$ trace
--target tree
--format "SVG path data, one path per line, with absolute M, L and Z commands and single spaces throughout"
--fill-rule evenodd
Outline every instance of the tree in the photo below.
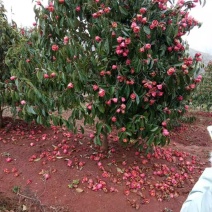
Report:
M 33 85 L 33 96 L 31 93 L 32 87 L 16 86 L 26 94 L 25 98 L 31 98 L 30 105 L 22 107 L 22 114 L 28 114 L 28 107 L 32 108 L 37 121 L 42 124 L 48 123 L 52 120 L 57 124 L 65 124 L 69 127 L 74 128 L 76 119 L 84 118 L 84 124 L 93 124 L 96 117 L 97 118 L 94 142 L 107 149 L 107 136 L 114 126 L 118 132 L 117 138 L 125 146 L 135 141 L 134 139 L 142 138 L 148 147 L 155 145 L 165 145 L 169 139 L 169 120 L 176 118 L 184 114 L 187 107 L 185 103 L 193 90 L 192 85 L 201 81 L 201 75 L 194 79 L 200 68 L 200 54 L 193 58 L 188 55 L 182 36 L 200 24 L 189 15 L 189 10 L 195 6 L 196 1 L 180 1 L 176 4 L 163 0 L 146 0 L 142 1 L 128 0 L 117 1 L 83 0 L 54 0 L 44 7 L 39 0 L 34 8 L 36 17 L 37 25 L 34 31 L 37 35 L 37 39 L 31 42 L 34 46 L 29 52 L 30 62 L 26 64 L 27 57 L 23 57 L 26 52 L 25 48 L 19 52 L 11 50 L 10 55 L 19 54 L 22 61 L 13 59 L 11 62 L 13 71 L 18 80 L 24 82 L 23 75 L 27 77 Z M 60 115 L 63 110 L 72 109 L 72 113 L 68 120 L 63 120 L 61 116 L 50 115 L 56 108 Z M 38 89 L 41 94 L 34 102 L 35 89 Z M 137 147 L 142 148 L 143 144 L 136 142 Z M 36 112 L 35 110 L 36 104 L 40 104 Z M 46 108 L 44 114 L 40 109 Z M 52 73 L 56 73 L 54 77 L 50 77 Z M 30 73 L 29 70 L 37 70 Z
M 212 60 L 211 62 L 210 60 L 205 69 L 204 77 L 202 82 L 197 88 L 196 93 L 195 91 L 192 97 L 192 105 L 195 107 L 199 107 L 204 109 L 205 107 L 209 112 L 212 106 L 212 92 L 211 94 L 212 86 Z
M 14 95 L 14 89 L 15 91 L 14 83 L 12 82 L 15 78 L 11 77 L 10 71 L 8 67 L 5 63 L 5 59 L 8 49 L 16 42 L 20 39 L 20 37 L 15 24 L 14 22 L 10 25 L 5 14 L 5 9 L 1 1 L 0 2 L 0 128 L 3 127 L 3 112 L 9 104 L 13 109 L 16 107 L 17 99 Z M 14 110 L 11 111 L 14 112 Z

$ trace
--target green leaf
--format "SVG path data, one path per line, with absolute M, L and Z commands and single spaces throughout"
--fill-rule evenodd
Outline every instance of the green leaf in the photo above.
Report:
M 151 135 L 147 141 L 148 146 L 151 146 L 152 145 L 152 141 L 153 143 L 155 136 L 154 138 L 154 134 L 151 134 Z
M 84 129 L 81 125 L 80 128 L 80 129 L 83 134 L 84 134 Z
M 150 131 L 153 132 L 157 131 L 159 127 L 158 126 L 154 128 Z
M 105 111 L 105 107 L 101 104 L 102 105 L 97 105 L 98 110 L 102 113 L 106 112 Z
M 102 145 L 100 144 L 102 144 L 100 139 L 99 136 L 96 136 L 94 139 L 94 143 L 100 146 Z
M 36 113 L 33 108 L 32 106 L 28 106 L 27 104 L 27 111 L 28 113 L 36 115 Z
M 80 180 L 78 179 L 76 179 L 71 182 L 75 185 L 78 185 L 80 182 Z
M 107 54 L 109 54 L 110 50 L 108 38 L 105 40 L 104 47 L 104 48 Z
M 38 79 L 38 81 L 40 81 L 41 82 L 43 78 L 43 73 L 41 71 L 37 71 L 36 75 Z
M 178 63 L 171 66 L 173 66 L 178 67 L 176 66 L 181 66 L 185 63 L 183 62 Z
M 122 14 L 127 16 L 128 14 L 127 10 L 121 6 L 119 6 L 119 9 L 121 13 Z
M 140 102 L 139 96 L 134 92 L 136 96 L 136 102 L 138 106 Z
M 149 27 L 145 26 L 143 28 L 144 32 L 148 35 L 150 34 L 150 30 Z
M 41 125 L 43 124 L 42 119 L 41 115 L 40 117 L 39 115 L 36 120 L 37 123 Z

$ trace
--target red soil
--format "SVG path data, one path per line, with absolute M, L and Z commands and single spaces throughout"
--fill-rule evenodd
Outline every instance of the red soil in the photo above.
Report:
M 148 212 L 179 212 L 182 205 L 191 189 L 205 167 L 210 166 L 208 162 L 208 156 L 212 146 L 206 127 L 212 124 L 212 114 L 200 112 L 198 113 L 190 113 L 189 115 L 195 115 L 196 121 L 189 124 L 182 123 L 181 127 L 175 128 L 171 134 L 171 141 L 170 145 L 164 148 L 156 148 L 155 152 L 146 156 L 132 148 L 126 149 L 122 148 L 113 141 L 113 133 L 110 137 L 110 150 L 107 156 L 98 152 L 98 148 L 94 146 L 89 136 L 92 129 L 88 127 L 84 135 L 80 134 L 74 135 L 64 129 L 54 127 L 47 129 L 35 125 L 29 126 L 22 121 L 17 120 L 14 127 L 10 131 L 6 132 L 7 127 L 0 130 L 0 211 L 12 210 L 15 211 L 40 211 L 103 212 L 114 211 L 119 212 L 128 212 L 138 210 Z M 4 118 L 5 122 L 10 124 L 11 118 Z

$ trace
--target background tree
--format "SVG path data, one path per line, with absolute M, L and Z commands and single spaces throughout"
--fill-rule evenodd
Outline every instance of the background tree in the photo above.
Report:
M 16 25 L 13 21 L 12 24 L 9 24 L 7 18 L 5 14 L 5 9 L 2 3 L 2 1 L 0 1 L 0 128 L 3 127 L 3 111 L 5 110 L 8 105 L 12 108 L 12 112 L 14 113 L 14 108 L 16 107 L 17 99 L 18 99 L 16 94 L 15 93 L 15 87 L 13 83 L 11 82 L 15 79 L 11 76 L 10 71 L 8 67 L 5 63 L 5 58 L 8 50 L 13 44 L 17 42 L 21 39 L 16 27 Z
M 34 31 L 38 37 L 31 42 L 33 48 L 28 49 L 20 47 L 10 51 L 9 59 L 13 73 L 17 78 L 19 92 L 23 93 L 30 101 L 20 109 L 22 115 L 29 115 L 29 106 L 35 112 L 29 116 L 42 124 L 49 123 L 52 119 L 57 124 L 65 124 L 70 127 L 74 127 L 76 119 L 84 118 L 84 124 L 93 124 L 96 117 L 99 119 L 96 123 L 95 142 L 107 149 L 107 136 L 114 126 L 118 131 L 117 138 L 124 146 L 136 141 L 133 139 L 141 138 L 145 141 L 147 146 L 158 145 L 165 145 L 169 139 L 169 121 L 182 115 L 186 110 L 187 99 L 197 83 L 201 81 L 201 76 L 197 76 L 200 66 L 200 53 L 193 58 L 188 55 L 182 37 L 194 27 L 201 25 L 189 15 L 189 10 L 195 6 L 196 1 L 180 1 L 176 4 L 162 0 L 151 0 L 137 1 L 133 0 L 113 1 L 87 0 L 53 0 L 45 8 L 39 0 L 35 9 L 37 25 Z M 68 120 L 64 121 L 61 116 L 49 115 L 53 111 L 58 110 L 59 114 L 66 109 L 72 109 L 72 113 Z M 25 84 L 29 80 L 31 84 L 23 87 L 20 82 Z M 18 61 L 11 55 L 20 55 Z M 136 145 L 142 148 L 143 144 L 136 142 Z M 39 91 L 39 96 L 35 93 Z
M 198 87 L 195 93 L 193 94 L 192 99 L 192 106 L 197 107 L 201 109 L 205 109 L 209 111 L 211 110 L 212 104 L 212 68 L 212 61 L 209 61 L 209 62 L 205 69 L 204 77 L 202 82 Z

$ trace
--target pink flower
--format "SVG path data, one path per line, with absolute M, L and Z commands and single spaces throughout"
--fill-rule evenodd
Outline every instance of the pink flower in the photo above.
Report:
M 70 82 L 67 86 L 68 90 L 69 89 L 75 88 L 74 87 L 73 83 Z
M 116 103 L 118 102 L 118 98 L 112 98 L 112 100 L 115 104 Z
M 156 92 L 152 92 L 151 95 L 154 97 L 156 97 L 157 93 Z
M 177 99 L 178 101 L 182 101 L 183 100 L 183 96 L 178 96 Z
M 140 10 L 139 10 L 141 14 L 142 14 L 146 13 L 147 9 L 145 8 L 140 8 Z
M 121 111 L 121 109 L 119 108 L 115 111 L 118 113 L 122 112 Z
M 202 81 L 202 76 L 200 74 L 195 80 L 194 78 L 194 82 L 198 83 Z
M 189 108 L 189 106 L 187 105 L 185 105 L 185 110 L 188 110 Z
M 110 106 L 111 104 L 111 100 L 109 100 L 104 103 Z
M 44 74 L 43 76 L 46 80 L 47 78 L 48 80 L 49 76 L 48 74 Z
M 156 100 L 152 99 L 149 101 L 150 105 L 153 105 L 154 104 Z
M 151 44 L 145 44 L 145 46 L 144 46 L 146 50 L 152 49 L 151 48 Z
M 135 33 L 139 33 L 140 32 L 140 28 L 141 27 L 137 26 L 133 28 L 133 32 Z
M 37 5 L 39 5 L 40 7 L 41 3 L 40 1 L 36 1 Z
M 167 125 L 166 121 L 163 121 L 162 124 L 163 127 L 166 127 Z
M 202 61 L 202 58 L 198 57 L 196 57 L 195 60 L 198 61 Z
M 55 9 L 53 4 L 54 3 L 50 2 L 47 8 L 50 12 L 54 12 Z
M 119 36 L 117 39 L 117 42 L 120 43 L 122 42 L 123 38 Z
M 160 97 L 163 96 L 164 92 L 158 92 L 157 95 L 158 96 Z
M 116 122 L 117 120 L 118 119 L 114 116 L 111 118 L 112 122 Z
M 170 76 L 174 74 L 175 73 L 175 69 L 172 67 L 168 69 L 167 74 Z
M 140 53 L 143 53 L 145 51 L 144 47 L 141 47 L 139 50 Z
M 88 110 L 92 110 L 92 105 L 90 104 L 88 104 L 87 107 Z
M 149 27 L 151 30 L 155 28 L 155 27 L 152 23 Z
M 148 23 L 147 22 L 147 19 L 148 18 L 144 17 L 141 22 L 144 24 Z
M 80 6 L 77 6 L 75 10 L 78 12 L 82 9 L 81 8 Z
M 131 64 L 131 60 L 129 59 L 126 60 L 126 65 L 130 65 Z
M 126 127 L 122 127 L 121 130 L 123 132 L 127 131 L 126 130 Z
M 95 91 L 99 89 L 99 86 L 97 85 L 93 85 L 93 90 Z
M 192 89 L 193 89 L 197 86 L 194 84 L 192 84 L 189 86 L 191 90 Z
M 98 93 L 99 95 L 99 97 L 104 97 L 105 95 L 105 90 L 104 89 L 100 89 Z
M 136 27 L 137 27 L 137 26 L 136 22 L 132 22 L 131 27 L 132 29 Z
M 53 45 L 52 46 L 52 51 L 58 51 L 59 47 L 59 46 L 55 44 Z
M 115 70 L 117 69 L 117 65 L 112 65 L 112 69 Z
M 112 26 L 113 28 L 117 28 L 117 22 L 112 22 Z
M 121 42 L 120 47 L 125 48 L 126 46 L 125 42 Z
M 98 36 L 96 36 L 95 39 L 96 42 L 100 42 L 101 40 L 102 39 Z
M 170 52 L 172 52 L 173 48 L 173 46 L 172 48 L 171 46 L 166 49 Z
M 123 97 L 121 97 L 121 101 L 124 102 L 127 100 Z
M 153 20 L 152 23 L 153 26 L 156 27 L 158 26 L 158 21 L 157 20 Z
M 130 38 L 126 38 L 125 41 L 125 42 L 128 46 L 131 42 L 131 39 Z
M 128 52 L 123 52 L 123 56 L 126 57 L 128 56 Z
M 158 84 L 157 87 L 158 90 L 160 90 L 164 87 L 163 86 L 162 84 Z
M 11 76 L 10 79 L 12 81 L 16 79 L 16 76 Z
M 136 17 L 137 21 L 141 22 L 142 20 L 142 15 L 141 14 L 137 14 Z
M 68 43 L 69 39 L 69 37 L 65 36 L 63 40 L 65 45 Z
M 94 18 L 98 18 L 100 16 L 96 13 L 93 13 L 92 16 Z
M 114 31 L 111 33 L 112 37 L 116 37 L 116 33 Z
M 134 94 L 133 92 L 130 96 L 131 99 L 134 100 L 135 100 L 136 96 L 135 92 Z
M 26 101 L 25 100 L 21 100 L 20 104 L 21 102 L 21 105 L 25 105 L 26 103 Z
M 125 104 L 121 104 L 121 106 L 120 106 L 122 110 L 125 110 L 126 109 L 126 105 Z
M 163 136 L 168 136 L 169 135 L 169 131 L 167 129 L 163 129 L 163 133 L 162 131 Z
M 96 136 L 92 133 L 90 133 L 89 137 L 92 139 Z

